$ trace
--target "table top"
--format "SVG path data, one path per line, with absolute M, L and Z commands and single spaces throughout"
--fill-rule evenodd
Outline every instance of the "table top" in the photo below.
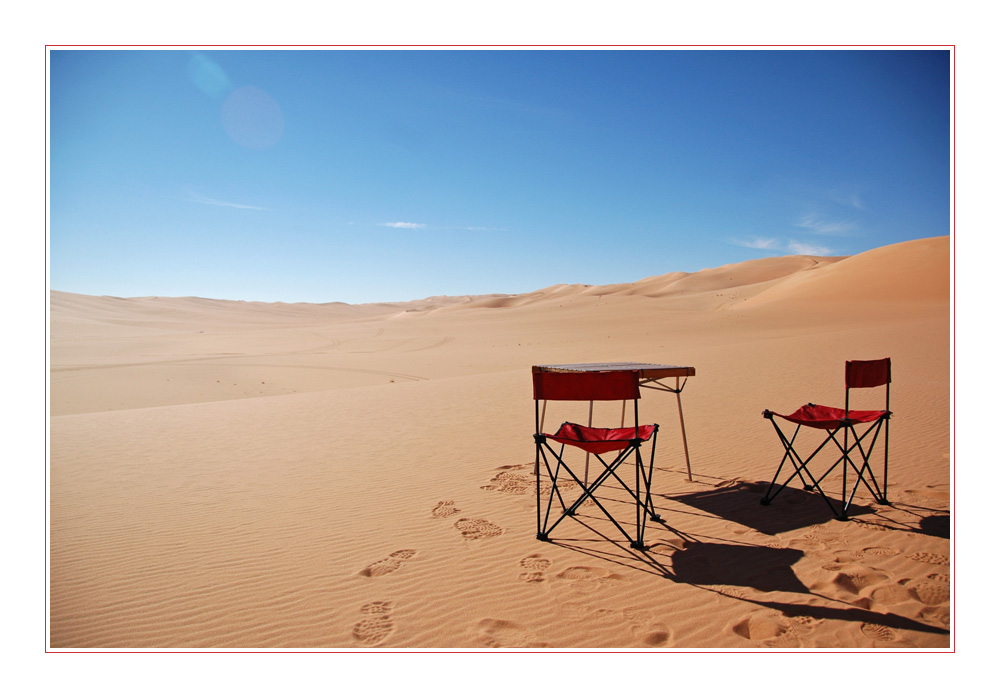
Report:
M 551 372 L 615 372 L 619 371 L 638 372 L 641 379 L 653 379 L 669 377 L 686 377 L 695 375 L 695 368 L 688 366 L 683 366 L 647 363 L 627 362 L 614 362 L 610 363 L 587 363 L 569 364 L 537 365 L 532 367 L 532 373 Z

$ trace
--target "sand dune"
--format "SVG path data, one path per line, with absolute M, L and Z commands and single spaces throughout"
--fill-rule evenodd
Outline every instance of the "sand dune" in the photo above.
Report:
M 474 296 L 364 305 L 258 303 L 190 298 L 98 298 L 51 291 L 50 640 L 51 647 L 612 648 L 946 648 L 951 645 L 950 442 L 950 240 L 946 237 L 904 243 L 845 258 L 782 257 L 607 286 L 558 285 L 527 294 Z M 682 396 L 694 478 L 686 480 L 674 396 L 660 393 L 643 396 L 641 413 L 662 425 L 653 490 L 667 524 L 650 527 L 647 553 L 632 551 L 590 507 L 561 526 L 553 543 L 535 541 L 531 365 L 608 360 L 663 362 L 697 367 Z M 770 480 L 782 451 L 761 409 L 790 410 L 806 401 L 841 402 L 844 359 L 887 357 L 893 360 L 890 506 L 859 493 L 859 510 L 848 522 L 835 521 L 806 491 L 790 490 L 768 507 L 759 506 L 761 483 Z M 586 419 L 585 404 L 552 404 L 550 420 Z M 618 420 L 615 406 L 598 405 L 594 422 Z
M 836 264 L 810 269 L 810 273 L 792 275 L 784 278 L 757 298 L 757 303 L 791 303 L 795 305 L 820 304 L 825 307 L 835 304 L 849 304 L 853 306 L 871 303 L 876 299 L 881 303 L 892 305 L 935 304 L 939 306 L 949 302 L 950 280 L 950 268 L 937 262 L 948 253 L 950 240 L 946 237 L 912 241 L 874 250 L 841 260 Z

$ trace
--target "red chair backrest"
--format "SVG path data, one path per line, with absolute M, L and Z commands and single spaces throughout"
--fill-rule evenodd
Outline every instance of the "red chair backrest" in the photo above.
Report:
M 867 388 L 885 385 L 891 382 L 890 358 L 867 361 L 846 361 L 846 388 Z
M 633 371 L 614 371 L 610 372 L 533 372 L 534 400 L 631 400 L 640 398 L 638 373 Z

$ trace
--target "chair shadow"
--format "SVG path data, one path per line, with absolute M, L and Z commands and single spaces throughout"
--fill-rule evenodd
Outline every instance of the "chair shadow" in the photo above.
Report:
M 879 511 L 877 515 L 866 521 L 866 523 L 875 525 L 883 529 L 923 535 L 946 539 L 951 539 L 951 520 L 950 513 L 909 504 L 892 504 Z M 911 518 L 916 520 L 906 520 Z
M 804 556 L 804 552 L 796 549 L 695 541 L 681 531 L 665 526 L 671 532 L 681 537 L 676 546 L 658 544 L 647 550 L 635 550 L 595 529 L 584 521 L 578 522 L 595 534 L 594 538 L 552 539 L 550 544 L 618 565 L 705 590 L 726 597 L 774 610 L 789 618 L 806 617 L 879 625 L 896 629 L 947 635 L 951 631 L 893 613 L 881 613 L 849 605 L 810 591 L 795 575 L 792 566 Z M 733 595 L 711 586 L 746 587 L 763 593 L 778 592 L 800 593 L 838 606 L 769 601 Z
M 767 491 L 768 482 L 741 482 L 705 491 L 681 495 L 672 495 L 669 499 L 743 525 L 769 535 L 773 535 L 828 522 L 834 518 L 834 514 L 820 494 L 787 487 L 767 506 L 761 505 L 761 499 Z M 852 504 L 849 510 L 849 516 L 858 516 L 873 512 L 871 506 Z

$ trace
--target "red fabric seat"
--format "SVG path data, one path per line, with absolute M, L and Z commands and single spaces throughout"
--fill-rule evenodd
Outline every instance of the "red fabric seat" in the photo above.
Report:
M 622 450 L 629 446 L 631 440 L 636 438 L 637 432 L 636 427 L 612 428 L 601 428 L 589 427 L 573 423 L 565 422 L 555 434 L 545 434 L 547 438 L 562 444 L 574 446 L 594 454 L 599 454 Z M 640 425 L 638 429 L 638 438 L 644 442 L 651 438 L 655 430 L 655 425 Z
M 800 425 L 814 428 L 834 430 L 846 426 L 872 422 L 887 416 L 888 412 L 884 410 L 850 410 L 845 413 L 845 409 L 809 403 L 801 407 L 789 415 L 785 415 L 774 412 L 773 414 L 786 420 Z

